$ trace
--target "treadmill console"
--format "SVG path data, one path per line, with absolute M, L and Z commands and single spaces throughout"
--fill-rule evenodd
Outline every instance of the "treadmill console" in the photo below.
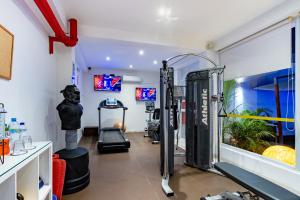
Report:
M 105 109 L 116 109 L 121 108 L 125 110 L 127 110 L 126 106 L 125 108 L 122 102 L 114 98 L 108 98 L 100 102 L 98 109 L 104 108 Z
M 106 106 L 117 106 L 118 104 L 117 99 L 113 98 L 107 98 L 106 101 Z

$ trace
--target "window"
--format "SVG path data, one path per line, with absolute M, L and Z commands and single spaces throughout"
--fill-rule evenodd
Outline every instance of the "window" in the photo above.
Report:
M 295 126 L 294 122 L 295 110 L 295 27 L 291 32 L 291 68 L 276 70 L 251 76 L 245 76 L 225 81 L 224 86 L 224 106 L 228 115 L 223 121 L 223 142 L 227 144 L 260 154 L 285 163 L 295 167 Z

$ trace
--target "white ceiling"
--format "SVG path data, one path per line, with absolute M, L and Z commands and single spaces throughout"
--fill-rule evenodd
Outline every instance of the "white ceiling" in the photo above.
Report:
M 137 68 L 150 70 L 154 67 L 152 64 L 153 59 L 160 59 L 182 50 L 184 48 L 203 50 L 208 41 L 212 41 L 217 39 L 285 1 L 286 0 L 83 0 L 64 0 L 59 2 L 61 3 L 67 18 L 74 17 L 78 19 L 80 40 L 80 46 L 88 65 L 92 66 L 123 67 L 133 63 Z M 158 21 L 158 9 L 162 6 L 172 8 L 172 17 L 178 17 L 177 21 Z M 141 48 L 145 49 L 145 56 L 142 58 L 138 56 L 137 51 Z M 108 64 L 105 60 L 105 55 L 111 55 L 112 60 Z
M 134 65 L 133 66 L 132 70 L 139 70 L 158 71 L 161 66 L 161 61 L 168 58 L 181 53 L 185 52 L 185 50 L 178 48 L 163 46 L 131 42 L 118 40 L 81 37 L 79 41 L 80 49 L 86 61 L 86 64 L 91 67 L 98 67 L 116 69 L 124 69 L 128 70 L 130 65 Z M 144 55 L 139 55 L 140 50 L 144 50 Z M 107 56 L 111 58 L 108 62 L 106 59 Z M 155 59 L 158 63 L 156 64 L 152 63 Z

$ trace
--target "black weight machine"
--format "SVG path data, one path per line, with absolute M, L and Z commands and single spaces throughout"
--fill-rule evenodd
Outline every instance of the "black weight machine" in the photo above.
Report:
M 188 73 L 186 80 L 186 159 L 185 164 L 192 167 L 217 173 L 221 173 L 249 190 L 251 192 L 225 192 L 215 196 L 202 197 L 201 200 L 256 200 L 262 198 L 266 200 L 279 200 L 284 199 L 295 200 L 299 200 L 300 197 L 281 187 L 257 175 L 226 162 L 220 162 L 220 148 L 222 128 L 222 121 L 221 117 L 227 117 L 226 113 L 223 109 L 223 89 L 224 72 L 225 66 L 219 66 L 213 61 L 205 56 L 194 54 L 182 54 L 163 61 L 163 66 L 160 70 L 161 102 L 161 116 L 160 120 L 161 132 L 161 164 L 160 168 L 162 176 L 162 188 L 167 196 L 173 196 L 174 192 L 169 185 L 169 178 L 174 172 L 174 130 L 177 129 L 177 118 L 171 116 L 176 116 L 176 105 L 174 97 L 174 70 L 171 66 L 176 63 L 189 56 L 194 56 L 208 61 L 213 64 L 213 68 L 206 69 Z M 172 62 L 168 65 L 171 60 Z
M 195 167 L 202 169 L 207 169 L 208 167 L 207 163 L 209 163 L 214 159 L 218 162 L 219 157 L 214 158 L 218 153 L 218 144 L 212 144 L 213 139 L 210 135 L 205 133 L 212 129 L 214 124 L 209 123 L 208 112 L 213 112 L 208 109 L 208 102 L 211 100 L 209 91 L 214 90 L 216 94 L 213 99 L 214 101 L 213 105 L 217 113 L 218 90 L 216 91 L 217 87 L 213 88 L 210 88 L 209 81 L 214 82 L 220 81 L 220 77 L 224 70 L 224 67 L 218 67 L 215 62 L 204 56 L 196 54 L 182 54 L 163 61 L 163 66 L 160 70 L 160 90 L 161 94 L 160 98 L 161 102 L 161 112 L 160 125 L 161 129 L 160 133 L 161 137 L 161 164 L 160 168 L 162 176 L 162 188 L 167 196 L 173 196 L 174 194 L 173 190 L 169 187 L 169 178 L 174 172 L 174 130 L 178 129 L 177 116 L 177 103 L 174 97 L 174 69 L 170 66 L 189 56 L 195 56 L 206 60 L 213 64 L 215 68 L 212 68 L 188 74 L 187 78 L 186 95 L 186 149 L 186 164 Z M 188 115 L 192 116 L 196 113 L 203 117 L 189 118 Z M 211 145 L 216 147 L 217 152 L 212 151 Z M 191 96 L 191 92 L 194 92 L 200 96 Z M 172 63 L 168 65 L 169 61 L 175 61 Z M 192 123 L 187 123 L 189 119 Z M 204 134 L 200 132 L 204 130 Z M 204 153 L 199 153 L 199 150 Z M 192 130 L 190 126 L 193 126 Z

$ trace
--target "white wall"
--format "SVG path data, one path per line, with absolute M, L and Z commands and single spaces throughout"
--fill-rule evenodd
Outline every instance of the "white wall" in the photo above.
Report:
M 56 84 L 54 85 L 56 90 L 56 102 L 55 104 L 56 106 L 64 100 L 63 94 L 59 92 L 64 89 L 66 85 L 71 85 L 72 83 L 72 73 L 73 63 L 75 63 L 75 53 L 74 48 L 66 48 L 63 44 L 57 43 L 56 44 L 55 52 L 56 58 L 56 65 L 54 70 L 56 71 Z M 59 117 L 58 113 L 55 106 L 55 108 L 56 131 L 53 138 L 49 138 L 53 141 L 55 141 L 53 145 L 54 146 L 54 150 L 58 150 L 64 148 L 65 146 L 65 131 L 61 130 L 61 121 Z M 80 137 L 81 133 L 81 130 L 78 130 L 78 134 Z
M 64 133 L 60 129 L 60 122 L 56 107 L 63 98 L 59 91 L 64 88 L 66 84 L 71 84 L 72 65 L 75 61 L 75 56 L 74 49 L 68 48 L 61 44 L 55 44 L 55 54 L 49 55 L 49 43 L 48 34 L 33 16 L 30 10 L 19 1 L 2 1 L 0 9 L 0 23 L 14 34 L 14 49 L 12 73 L 12 79 L 8 81 L 0 78 L 0 102 L 3 102 L 8 113 L 6 119 L 8 124 L 11 117 L 16 117 L 19 122 L 24 121 L 28 129 L 28 132 L 32 137 L 34 141 L 49 140 L 53 142 L 54 151 L 64 148 L 65 144 L 64 137 Z
M 1 1 L 0 12 L 0 24 L 5 27 L 14 34 L 14 49 L 12 73 L 12 80 L 9 81 L 0 79 L 0 102 L 4 103 L 7 110 L 7 120 L 14 116 L 20 121 L 24 121 L 29 129 L 29 133 L 35 141 L 40 140 L 46 140 L 52 137 L 55 142 L 56 122 L 55 120 L 56 112 L 55 108 L 56 104 L 56 55 L 49 55 L 48 44 L 49 46 L 47 34 L 36 28 L 32 21 L 28 19 L 20 9 L 11 1 Z
M 145 102 L 140 102 L 135 100 L 135 87 L 153 87 L 157 88 L 157 94 L 156 107 L 159 107 L 159 72 L 144 72 L 128 70 L 112 70 L 95 68 L 89 71 L 83 73 L 83 85 L 82 83 L 83 103 L 84 110 L 83 117 L 84 126 L 98 126 L 98 112 L 97 107 L 101 101 L 107 98 L 116 98 L 121 101 L 128 109 L 126 113 L 125 125 L 127 126 L 127 131 L 144 131 L 146 124 L 145 120 L 148 119 L 148 114 L 145 113 Z M 108 74 L 123 75 L 131 75 L 138 76 L 142 78 L 143 82 L 138 84 L 126 83 L 122 83 L 122 88 L 120 93 L 116 92 L 94 91 L 93 82 L 93 76 L 96 74 L 104 74 L 104 73 Z M 111 126 L 118 121 L 122 121 L 122 110 L 103 110 L 102 115 L 102 127 Z
M 76 73 L 77 79 L 77 86 L 79 90 L 80 91 L 83 91 L 83 75 L 84 71 L 83 68 L 86 68 L 86 65 L 82 65 L 78 64 L 77 59 L 78 55 L 76 52 L 75 57 L 75 67 L 77 71 L 77 75 Z M 78 142 L 79 142 L 83 134 L 84 125 L 85 123 L 84 124 L 84 119 L 82 116 L 81 121 L 81 129 L 77 131 L 78 135 Z M 83 94 L 82 92 L 80 94 L 80 102 L 81 100 L 80 104 L 83 105 L 84 105 L 84 101 Z

